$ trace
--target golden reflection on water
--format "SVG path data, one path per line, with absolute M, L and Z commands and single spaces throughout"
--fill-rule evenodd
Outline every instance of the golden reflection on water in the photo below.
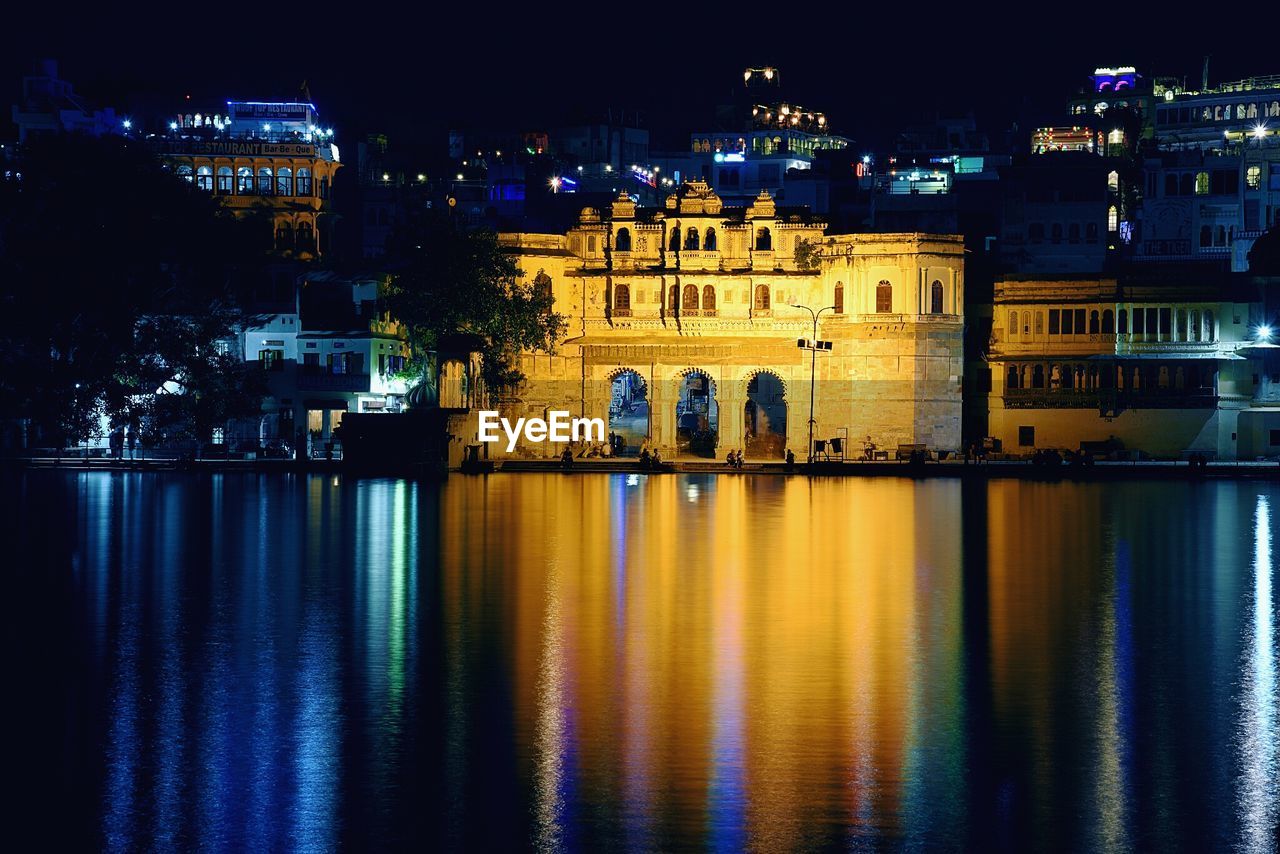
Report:
M 818 834 L 873 833 L 906 802 L 960 787 L 959 506 L 939 512 L 948 484 L 876 483 L 842 480 L 822 484 L 823 501 L 813 500 L 815 486 L 801 479 L 720 477 L 584 478 L 549 476 L 458 480 L 445 491 L 441 510 L 445 611 L 465 615 L 484 589 L 504 586 L 516 722 L 533 771 L 539 841 L 546 848 L 561 844 L 566 822 L 593 818 L 569 813 L 574 798 L 617 813 L 598 817 L 623 828 L 627 845 L 649 848 L 672 836 L 702 836 L 714 847 L 790 848 Z M 853 830 L 827 826 L 835 815 Z M 478 524 L 475 507 L 483 505 L 486 524 Z M 920 502 L 930 508 L 926 519 L 916 516 Z

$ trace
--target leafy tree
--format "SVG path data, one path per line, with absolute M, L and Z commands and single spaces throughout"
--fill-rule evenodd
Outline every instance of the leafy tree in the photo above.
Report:
M 1280 227 L 1273 227 L 1262 234 L 1256 239 L 1248 255 L 1249 269 L 1252 274 L 1266 276 L 1280 276 Z
M 796 244 L 794 253 L 797 266 L 802 270 L 814 270 L 819 266 L 821 257 L 821 247 L 815 242 L 805 239 L 799 239 Z
M 388 311 L 406 325 L 415 356 L 409 370 L 420 377 L 427 368 L 429 355 L 443 335 L 470 334 L 478 337 L 483 357 L 483 379 L 488 389 L 498 391 L 513 387 L 525 378 L 518 368 L 518 354 L 523 350 L 549 350 L 564 332 L 564 319 L 553 311 L 550 291 L 519 280 L 519 268 L 513 256 L 500 246 L 494 231 L 464 229 L 443 215 L 427 212 L 414 216 L 392 233 L 387 249 L 391 278 L 385 296 Z
M 93 434 L 102 411 L 118 423 L 162 416 L 166 407 L 156 405 L 157 392 L 184 396 L 183 405 L 171 414 L 203 421 L 226 411 L 255 410 L 261 405 L 252 387 L 239 385 L 244 373 L 220 352 L 216 342 L 233 334 L 238 322 L 236 284 L 244 271 L 263 257 L 245 226 L 220 208 L 216 200 L 175 175 L 139 141 L 63 135 L 34 140 L 24 147 L 9 177 L 0 186 L 0 412 L 30 420 L 43 441 L 79 440 Z M 211 397 L 242 389 L 215 406 Z

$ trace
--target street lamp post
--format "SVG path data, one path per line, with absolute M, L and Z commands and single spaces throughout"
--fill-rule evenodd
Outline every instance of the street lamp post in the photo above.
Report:
M 819 350 L 831 350 L 831 342 L 823 342 L 818 340 L 818 319 L 822 313 L 829 310 L 834 311 L 836 306 L 830 306 L 815 310 L 807 306 L 799 304 L 789 304 L 794 308 L 804 309 L 811 314 L 813 322 L 813 339 L 807 342 L 802 339 L 797 342 L 798 348 L 811 350 L 811 374 L 810 411 L 808 425 L 808 438 L 807 461 L 811 466 L 814 460 L 814 445 L 816 377 L 816 355 Z

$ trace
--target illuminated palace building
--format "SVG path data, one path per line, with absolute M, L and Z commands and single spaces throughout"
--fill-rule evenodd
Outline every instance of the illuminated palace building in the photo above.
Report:
M 505 416 L 544 417 L 551 408 L 606 420 L 623 453 L 636 453 L 645 442 L 667 455 L 722 456 L 728 449 L 745 449 L 749 458 L 780 458 L 788 448 L 804 458 L 810 407 L 811 367 L 816 361 L 815 439 L 852 441 L 860 454 L 866 437 L 883 449 L 909 444 L 954 451 L 960 444 L 963 302 L 962 243 L 958 236 L 915 234 L 831 234 L 804 209 L 779 208 L 765 191 L 743 207 L 728 207 L 704 181 L 683 184 L 659 209 L 640 209 L 624 191 L 606 210 L 583 208 L 578 223 L 564 234 L 503 234 L 501 239 L 517 257 L 525 280 L 552 292 L 556 309 L 570 323 L 566 338 L 554 353 L 526 353 L 521 364 L 528 381 L 505 406 Z M 809 310 L 820 310 L 818 336 L 831 350 L 801 348 L 815 330 Z M 551 444 L 519 447 L 518 454 L 543 456 L 560 450 Z
M 216 195 L 227 206 L 241 215 L 262 214 L 276 250 L 303 259 L 322 254 L 329 242 L 330 191 L 335 173 L 341 165 L 331 128 L 321 128 L 316 109 L 311 103 L 228 101 L 224 113 L 185 113 L 171 118 L 166 133 L 149 138 L 150 144 L 171 162 L 177 173 L 203 190 Z
M 1280 409 L 1271 408 L 1280 376 L 1269 376 L 1264 355 L 1273 347 L 1260 335 L 1262 302 L 1255 285 L 1227 280 L 1215 285 L 1207 278 L 1183 287 L 1157 276 L 1146 282 L 1079 276 L 1005 279 L 996 283 L 993 326 L 989 353 L 992 387 L 989 403 L 990 431 L 1007 453 L 1026 454 L 1037 448 L 1076 448 L 1095 442 L 1111 451 L 1139 451 L 1168 459 L 1199 452 L 1209 458 L 1243 459 L 1280 454 Z

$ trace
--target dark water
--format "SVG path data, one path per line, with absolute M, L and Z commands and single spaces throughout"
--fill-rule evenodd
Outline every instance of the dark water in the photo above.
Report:
M 85 849 L 517 849 L 852 848 L 1272 851 L 1280 812 L 1280 717 L 1272 538 L 1280 487 L 1242 483 L 1100 485 L 696 476 L 516 475 L 453 479 L 445 486 L 314 477 L 32 473 L 3 482 L 10 547 L 3 587 L 8 719 L 6 829 Z

